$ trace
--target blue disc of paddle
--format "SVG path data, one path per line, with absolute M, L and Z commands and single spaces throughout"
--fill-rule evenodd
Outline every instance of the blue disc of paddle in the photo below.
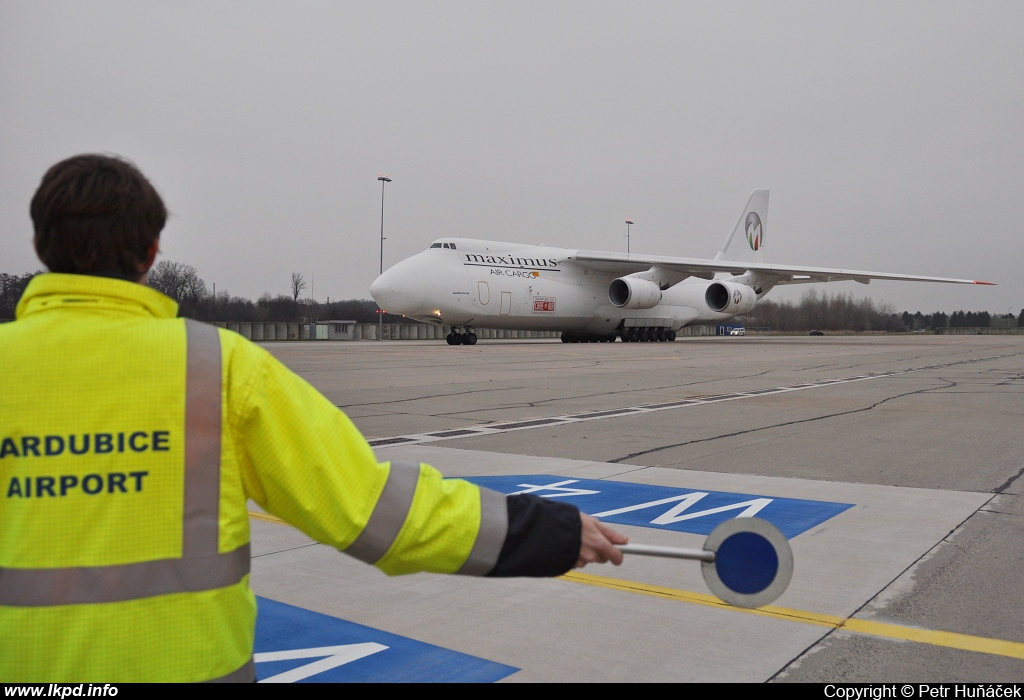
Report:
M 713 561 L 703 560 L 701 566 L 703 576 L 711 591 L 728 604 L 750 608 L 760 607 L 775 601 L 786 589 L 793 574 L 793 554 L 788 542 L 779 529 L 767 521 L 755 517 L 730 519 L 717 526 L 705 541 L 704 550 L 715 554 Z
M 730 536 L 719 545 L 716 555 L 716 567 L 718 576 L 725 585 L 737 593 L 746 594 L 758 593 L 769 587 L 774 580 L 778 571 L 779 561 L 775 548 L 765 537 L 753 532 L 740 532 Z

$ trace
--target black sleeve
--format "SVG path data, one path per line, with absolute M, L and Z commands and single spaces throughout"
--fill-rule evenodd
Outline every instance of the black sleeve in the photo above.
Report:
M 561 575 L 572 568 L 578 561 L 581 543 L 581 522 L 578 509 L 570 504 L 526 494 L 507 496 L 508 529 L 505 541 L 495 566 L 487 575 L 493 577 L 529 576 L 544 577 Z

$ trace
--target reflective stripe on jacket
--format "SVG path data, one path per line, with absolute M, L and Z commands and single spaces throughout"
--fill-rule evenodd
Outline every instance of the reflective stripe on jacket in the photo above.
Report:
M 366 442 L 343 413 L 264 350 L 233 333 L 177 318 L 175 303 L 142 285 L 98 277 L 50 274 L 34 278 L 19 305 L 17 322 L 0 325 L 0 466 L 0 679 L 7 681 L 75 681 L 250 680 L 256 603 L 248 586 L 249 530 L 246 502 L 250 499 L 317 539 L 394 574 L 427 571 L 484 575 L 494 569 L 506 540 L 508 514 L 505 497 L 460 480 L 445 480 L 429 464 L 378 464 Z

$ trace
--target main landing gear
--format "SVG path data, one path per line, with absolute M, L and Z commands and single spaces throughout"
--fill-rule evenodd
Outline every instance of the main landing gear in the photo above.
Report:
M 453 328 L 451 332 L 446 337 L 447 344 L 452 345 L 476 345 L 478 338 L 471 328 L 465 328 L 463 333 L 459 333 L 458 329 Z
M 675 331 L 670 329 L 662 328 L 631 327 L 621 330 L 621 338 L 623 342 L 654 342 L 675 341 L 677 336 Z
M 616 338 L 615 334 L 609 335 L 600 335 L 578 334 L 563 332 L 561 335 L 561 342 L 566 343 L 575 343 L 606 342 L 614 342 Z

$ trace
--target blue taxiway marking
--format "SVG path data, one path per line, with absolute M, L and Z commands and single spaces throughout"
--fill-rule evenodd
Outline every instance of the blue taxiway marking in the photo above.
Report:
M 494 682 L 517 672 L 517 668 L 440 647 L 257 596 L 258 608 L 255 644 L 256 671 L 260 682 Z
M 542 474 L 538 475 L 468 477 L 467 481 L 508 494 L 527 493 L 571 502 L 583 511 L 609 522 L 708 535 L 720 523 L 735 517 L 757 517 L 767 520 L 779 528 L 786 538 L 790 539 L 851 508 L 852 504 L 649 485 L 607 480 L 576 479 Z

